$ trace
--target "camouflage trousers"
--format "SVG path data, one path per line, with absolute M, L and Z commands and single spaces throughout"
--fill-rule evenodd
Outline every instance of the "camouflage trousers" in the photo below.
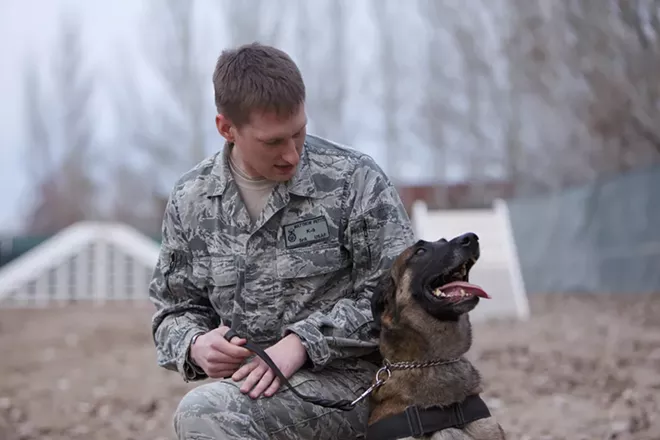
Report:
M 303 401 L 286 386 L 281 386 L 278 392 L 271 397 L 250 398 L 239 391 L 241 383 L 227 378 L 198 386 L 187 393 L 180 402 L 174 417 L 174 427 L 179 440 L 265 439 L 300 440 L 306 439 L 323 440 L 352 440 L 363 438 L 367 426 L 368 404 L 366 398 L 351 411 L 330 409 Z M 378 367 L 365 362 L 360 364 L 361 368 L 348 370 L 329 368 L 319 372 L 301 370 L 289 379 L 292 386 L 305 395 L 335 400 L 356 398 L 369 386 Z

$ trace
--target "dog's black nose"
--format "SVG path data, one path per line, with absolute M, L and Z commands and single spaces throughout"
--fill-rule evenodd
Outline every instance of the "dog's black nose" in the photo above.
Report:
M 468 233 L 461 235 L 457 240 L 459 245 L 466 247 L 470 246 L 479 241 L 479 239 L 477 235 L 473 233 Z

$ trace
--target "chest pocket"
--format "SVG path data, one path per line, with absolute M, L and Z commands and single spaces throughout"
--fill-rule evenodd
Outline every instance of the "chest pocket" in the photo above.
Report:
M 322 247 L 311 246 L 309 247 L 279 251 L 276 263 L 276 271 L 277 275 L 280 280 L 299 280 L 324 279 L 334 275 L 349 267 L 351 263 L 350 260 L 340 246 Z
M 234 256 L 228 255 L 214 255 L 210 257 L 210 281 L 212 288 L 211 301 L 219 312 L 221 316 L 225 316 L 233 311 L 232 306 L 238 280 L 238 268 Z

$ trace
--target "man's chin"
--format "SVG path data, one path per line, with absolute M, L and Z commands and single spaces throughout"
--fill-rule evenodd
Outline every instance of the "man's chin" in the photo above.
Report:
M 291 166 L 285 167 L 275 166 L 273 169 L 273 173 L 272 180 L 279 181 L 286 181 L 292 178 L 295 174 L 296 170 L 296 166 Z

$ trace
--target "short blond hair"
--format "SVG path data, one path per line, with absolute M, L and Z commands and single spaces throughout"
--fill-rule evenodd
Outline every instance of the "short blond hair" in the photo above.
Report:
M 274 47 L 254 42 L 237 48 L 224 50 L 218 58 L 213 76 L 216 109 L 235 125 L 240 126 L 249 122 L 250 115 L 255 111 L 275 112 L 282 116 L 288 116 L 294 113 L 305 100 L 306 96 L 305 85 L 299 68 L 289 55 L 283 51 Z

